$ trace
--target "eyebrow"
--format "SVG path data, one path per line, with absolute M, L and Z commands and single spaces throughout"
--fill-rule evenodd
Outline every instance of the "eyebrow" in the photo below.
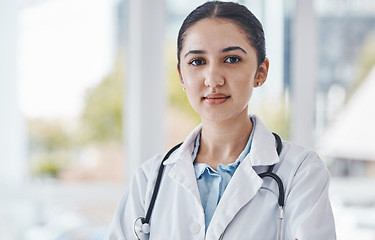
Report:
M 237 50 L 239 50 L 246 54 L 248 53 L 242 48 L 237 46 L 231 46 L 233 47 L 228 47 L 222 50 L 223 53 L 232 51 Z
M 237 46 L 232 46 L 230 47 L 225 48 L 220 52 L 224 53 L 232 51 L 239 50 L 246 54 L 248 53 L 242 48 Z M 184 57 L 186 58 L 189 54 L 206 54 L 206 51 L 202 50 L 190 50 L 190 51 L 186 53 Z
M 187 52 L 184 57 L 186 58 L 189 54 L 205 54 L 206 52 L 207 51 L 199 50 L 192 50 L 188 52 Z

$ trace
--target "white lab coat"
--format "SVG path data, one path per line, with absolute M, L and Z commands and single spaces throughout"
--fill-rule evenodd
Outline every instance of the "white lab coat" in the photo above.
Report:
M 223 239 L 232 240 L 250 239 L 255 240 L 272 240 L 276 239 L 279 210 L 277 201 L 278 195 L 278 188 L 276 182 L 268 178 L 261 179 L 258 174 L 266 171 L 269 165 L 276 164 L 273 171 L 282 179 L 285 191 L 285 199 L 284 216 L 281 233 L 281 240 L 331 240 L 336 239 L 334 221 L 328 194 L 330 176 L 326 167 L 316 153 L 291 143 L 284 142 L 280 157 L 277 155 L 274 136 L 265 126 L 256 116 L 256 125 L 250 153 L 241 163 L 229 183 L 217 207 L 210 224 L 205 235 L 205 219 L 195 176 L 191 154 L 193 149 L 195 137 L 202 127 L 197 127 L 187 138 L 181 147 L 174 152 L 165 163 L 164 173 L 150 223 L 150 233 L 142 239 L 161 240 L 178 240 L 182 239 L 191 240 L 217 240 L 224 231 Z M 153 158 L 142 165 L 136 173 L 129 188 L 121 199 L 111 224 L 107 240 L 134 239 L 133 224 L 138 217 L 145 217 L 154 187 L 158 170 L 163 156 Z

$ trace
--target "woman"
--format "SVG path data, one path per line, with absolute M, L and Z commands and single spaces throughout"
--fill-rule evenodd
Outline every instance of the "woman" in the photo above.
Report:
M 191 133 L 180 147 L 171 152 L 164 163 L 164 170 L 150 221 L 144 219 L 151 201 L 160 165 L 164 156 L 157 156 L 143 164 L 136 173 L 131 185 L 119 203 L 107 239 L 111 240 L 120 239 L 245 239 L 263 240 L 284 239 L 315 240 L 322 239 L 328 240 L 336 238 L 333 218 L 328 195 L 329 174 L 324 164 L 314 152 L 284 141 L 278 144 L 282 149 L 278 156 L 274 136 L 255 115 L 248 116 L 248 105 L 253 89 L 262 86 L 267 78 L 269 62 L 265 55 L 265 43 L 263 30 L 261 24 L 247 8 L 236 3 L 214 1 L 205 3 L 190 13 L 183 23 L 179 32 L 177 51 L 178 62 L 177 67 L 181 84 L 192 106 L 201 118 L 202 124 Z M 285 197 L 280 194 L 277 182 L 271 177 L 260 178 L 268 170 L 278 175 L 283 184 L 280 188 L 285 191 Z M 283 215 L 279 216 L 279 195 L 285 202 Z M 283 219 L 281 227 L 279 218 Z

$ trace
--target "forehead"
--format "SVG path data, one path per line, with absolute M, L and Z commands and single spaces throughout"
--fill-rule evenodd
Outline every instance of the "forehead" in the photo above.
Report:
M 185 33 L 183 46 L 182 51 L 187 50 L 191 48 L 203 47 L 208 48 L 206 47 L 213 48 L 217 47 L 240 46 L 246 48 L 252 48 L 247 36 L 241 28 L 235 23 L 227 19 L 209 18 L 204 19 L 200 20 L 191 26 Z

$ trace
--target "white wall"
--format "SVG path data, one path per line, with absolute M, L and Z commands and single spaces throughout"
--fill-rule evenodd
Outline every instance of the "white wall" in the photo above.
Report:
M 315 85 L 316 79 L 316 57 L 317 53 L 316 38 L 316 22 L 313 4 L 313 0 L 300 0 L 296 2 L 296 9 L 294 19 L 294 28 L 292 44 L 292 64 L 291 68 L 292 76 L 292 108 L 291 131 L 291 139 L 295 142 L 309 148 L 314 148 L 314 144 L 315 136 L 314 136 L 316 124 L 315 120 L 316 102 L 316 89 Z
M 164 42 L 164 13 L 165 9 L 163 0 L 129 0 L 128 13 L 128 46 L 126 56 L 126 60 L 128 75 L 126 87 L 126 97 L 124 106 L 126 106 L 126 117 L 125 122 L 126 126 L 125 133 L 125 150 L 127 154 L 127 179 L 129 180 L 141 163 L 156 154 L 164 152 L 165 136 L 165 101 L 164 60 L 165 60 L 163 48 Z
M 18 87 L 17 70 L 17 31 L 18 27 L 17 22 L 18 13 L 17 8 L 17 1 L 0 1 L 0 182 L 13 184 L 22 182 L 27 177 L 26 145 L 26 141 L 24 121 L 19 108 L 17 91 Z

